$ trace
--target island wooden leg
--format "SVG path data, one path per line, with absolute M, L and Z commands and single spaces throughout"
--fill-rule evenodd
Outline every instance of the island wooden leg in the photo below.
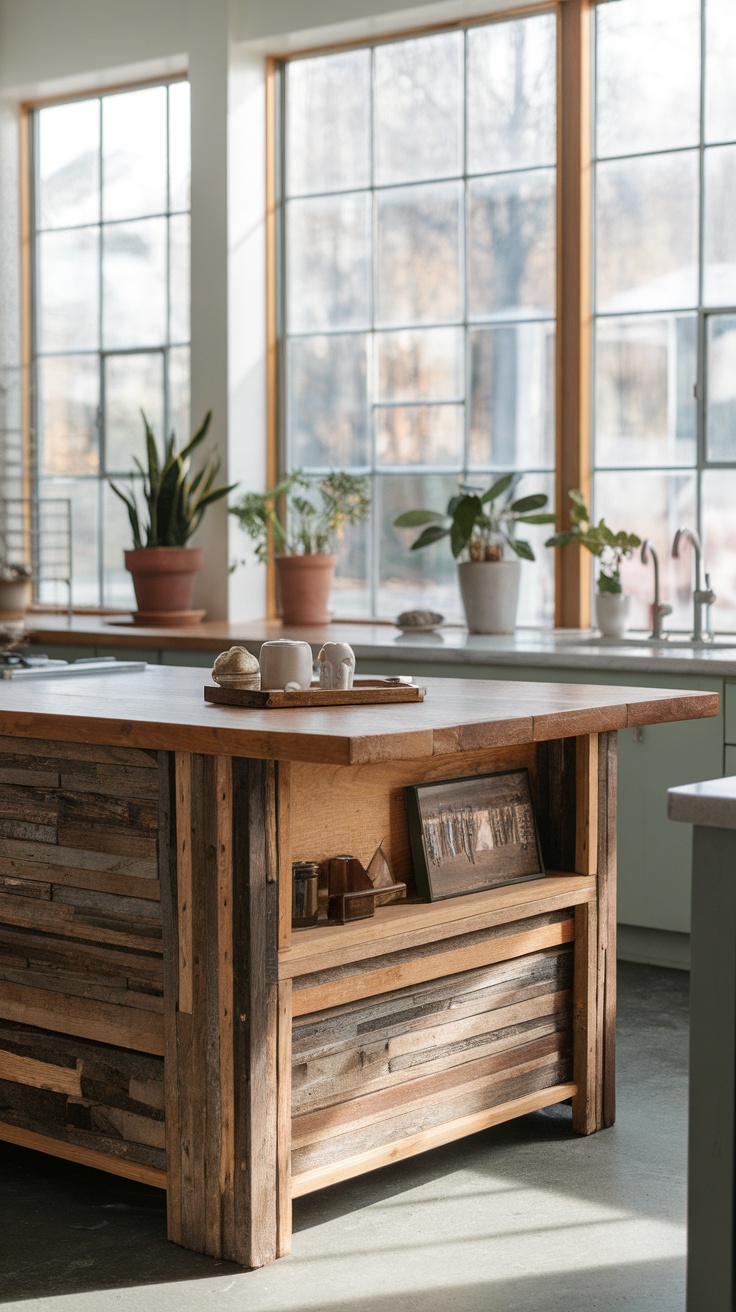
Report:
M 169 1238 L 189 1248 L 256 1268 L 274 1259 L 277 1253 L 277 912 L 277 868 L 275 806 L 276 765 L 267 762 L 177 753 L 166 760 L 168 780 L 161 806 L 162 897 L 165 974 L 165 1067 Z

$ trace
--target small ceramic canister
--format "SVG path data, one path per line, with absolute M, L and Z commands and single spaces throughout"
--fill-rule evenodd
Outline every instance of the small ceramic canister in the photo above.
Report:
M 322 647 L 318 656 L 319 676 L 320 688 L 327 690 L 344 690 L 352 688 L 356 661 L 353 650 L 347 643 L 327 642 Z
M 289 683 L 301 689 L 307 689 L 311 686 L 313 660 L 311 648 L 307 642 L 287 639 L 278 639 L 263 643 L 260 650 L 261 690 L 284 690 Z

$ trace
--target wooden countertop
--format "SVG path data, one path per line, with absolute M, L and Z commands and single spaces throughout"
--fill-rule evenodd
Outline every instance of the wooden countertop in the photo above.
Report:
M 146 671 L 0 683 L 0 731 L 2 735 L 262 758 L 349 764 L 412 759 L 623 728 L 629 726 L 709 717 L 718 714 L 719 698 L 713 693 L 620 687 L 451 679 L 427 679 L 427 697 L 423 703 L 291 710 L 246 710 L 205 704 L 202 690 L 210 675 L 207 669 L 151 666 Z

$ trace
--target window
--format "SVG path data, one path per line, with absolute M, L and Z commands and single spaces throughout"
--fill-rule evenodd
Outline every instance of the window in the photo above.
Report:
M 173 429 L 181 440 L 189 430 L 189 84 L 181 81 L 45 106 L 31 111 L 34 422 L 33 473 L 38 496 L 71 498 L 75 604 L 130 605 L 133 591 L 123 565 L 123 550 L 131 544 L 125 509 L 104 481 L 108 475 L 130 475 L 134 457 L 144 458 L 142 407 L 159 438 Z M 41 602 L 58 600 L 42 591 Z
M 521 491 L 545 490 L 553 501 L 554 437 L 556 110 L 556 19 L 545 13 L 291 60 L 281 67 L 280 414 L 284 462 L 313 474 L 335 466 L 370 474 L 373 492 L 372 521 L 354 532 L 341 551 L 335 602 L 338 615 L 390 615 L 424 600 L 451 616 L 460 613 L 454 566 L 446 542 L 413 556 L 408 550 L 413 534 L 392 528 L 400 511 L 423 504 L 442 509 L 460 477 L 486 484 L 496 472 L 516 469 L 523 475 Z M 521 612 L 524 623 L 553 621 L 554 563 L 550 552 L 537 551 L 537 564 L 525 568 Z M 532 531 L 537 548 L 545 538 L 541 529 Z
M 594 440 L 596 510 L 613 524 L 653 538 L 664 567 L 665 597 L 674 604 L 673 627 L 690 630 L 693 568 L 689 549 L 684 560 L 671 560 L 673 534 L 681 524 L 699 528 L 717 601 L 712 617 L 718 629 L 736 629 L 736 233 L 731 217 L 736 196 L 736 100 L 733 71 L 736 61 L 736 6 L 729 0 L 620 0 L 599 7 L 596 16 L 596 164 Z M 627 567 L 626 586 L 636 597 L 635 624 L 647 627 L 652 585 L 650 574 L 632 562 Z

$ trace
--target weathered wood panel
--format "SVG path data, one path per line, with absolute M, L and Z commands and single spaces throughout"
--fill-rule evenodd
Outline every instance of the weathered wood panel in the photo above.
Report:
M 163 1068 L 163 952 L 157 841 L 159 772 L 157 755 L 143 751 L 1 738 L 0 743 L 0 1138 L 44 1146 L 68 1158 L 109 1165 L 113 1171 L 162 1183 L 165 1179 Z
M 298 1178 L 412 1138 L 443 1125 L 572 1081 L 573 952 L 565 946 L 448 977 L 295 1020 L 292 1038 L 292 1169 L 296 1192 L 303 1192 Z
M 10 1126 L 148 1166 L 165 1171 L 163 1089 L 163 1059 L 55 1033 L 36 1027 L 0 1020 L 0 1124 Z
M 255 1267 L 275 1258 L 277 1249 L 277 876 L 274 764 L 178 753 L 160 804 L 165 987 L 165 1020 L 169 1238 L 190 1248 Z
M 293 982 L 293 1015 L 300 1016 L 405 987 L 414 986 L 425 981 L 530 954 L 572 941 L 575 927 L 570 909 L 533 916 L 446 939 L 435 937 L 432 941 L 387 954 L 377 953 L 370 959 L 296 977 Z

